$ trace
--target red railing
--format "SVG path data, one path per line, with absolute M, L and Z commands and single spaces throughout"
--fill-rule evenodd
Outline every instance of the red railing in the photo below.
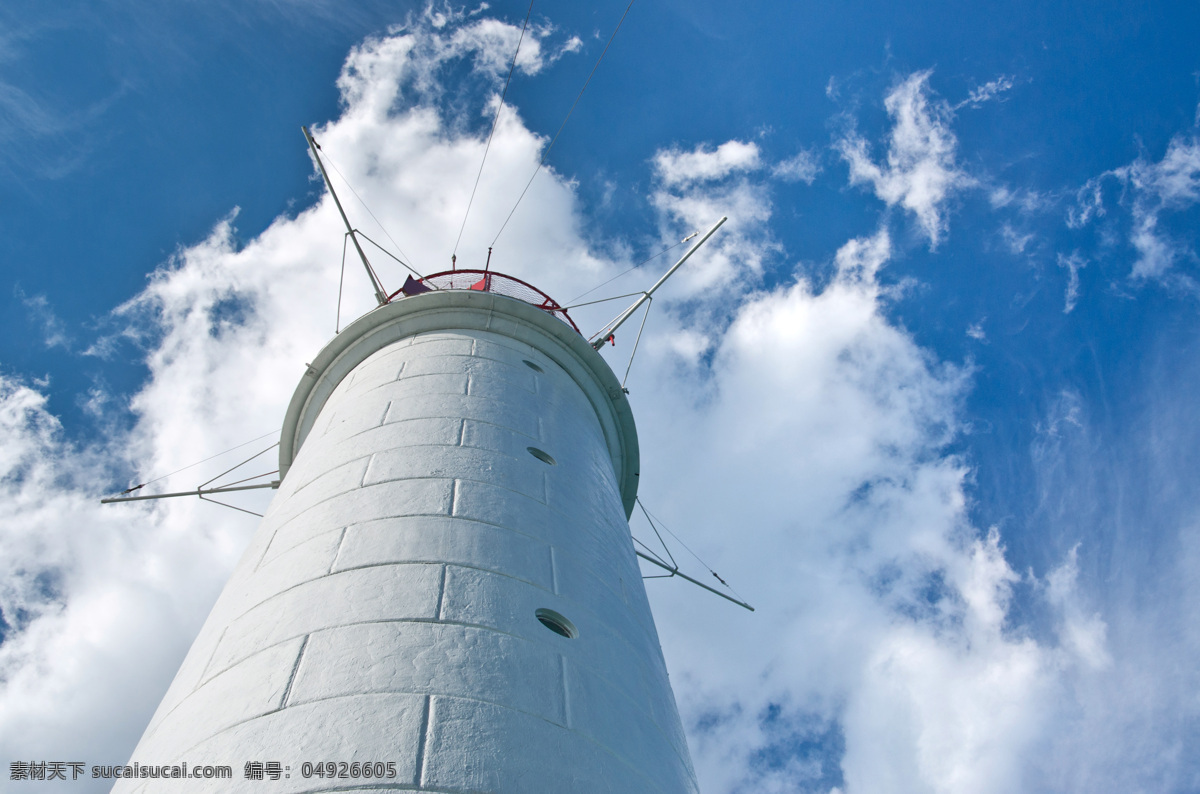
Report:
M 409 276 L 404 286 L 389 297 L 389 301 L 401 296 L 405 297 L 434 290 L 473 290 L 490 292 L 518 299 L 535 306 L 553 315 L 569 325 L 579 334 L 579 329 L 564 308 L 539 289 L 515 277 L 493 271 L 473 270 L 452 270 L 429 275 L 418 280 Z

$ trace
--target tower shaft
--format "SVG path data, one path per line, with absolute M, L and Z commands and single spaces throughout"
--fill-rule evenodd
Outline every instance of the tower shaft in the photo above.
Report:
M 140 764 L 229 764 L 237 787 L 260 791 L 263 783 L 242 780 L 246 761 L 279 762 L 290 776 L 270 785 L 272 791 L 401 789 L 446 792 L 695 792 L 691 764 L 626 522 L 637 489 L 637 438 L 627 400 L 599 355 L 562 323 L 529 304 L 488 293 L 430 292 L 379 308 L 343 331 L 311 364 L 290 406 L 281 445 L 282 486 L 134 753 Z M 350 780 L 303 777 L 304 762 L 391 763 L 395 777 Z M 230 790 L 230 781 L 192 781 L 187 790 Z M 158 790 L 161 780 L 118 784 L 119 791 Z

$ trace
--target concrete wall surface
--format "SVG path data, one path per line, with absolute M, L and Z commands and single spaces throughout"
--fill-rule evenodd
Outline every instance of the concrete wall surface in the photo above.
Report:
M 636 474 L 636 444 L 631 422 L 605 406 L 612 388 L 579 363 L 582 348 L 527 311 L 558 325 L 557 320 L 509 299 L 481 295 L 488 303 L 442 313 L 445 329 L 410 323 L 382 343 L 346 341 L 310 368 L 284 432 L 293 434 L 286 475 L 275 499 L 135 751 L 134 760 L 145 764 L 229 764 L 234 780 L 122 781 L 113 791 L 266 791 L 407 790 L 446 792 L 696 792 L 695 779 L 627 526 L 628 483 Z M 306 764 L 380 762 L 386 777 L 305 777 Z M 362 341 L 396 318 L 414 318 L 422 306 L 445 306 L 445 295 L 386 311 L 353 332 Z M 245 780 L 246 762 L 280 763 L 280 780 Z M 539 610 L 572 635 L 563 637 L 539 620 Z

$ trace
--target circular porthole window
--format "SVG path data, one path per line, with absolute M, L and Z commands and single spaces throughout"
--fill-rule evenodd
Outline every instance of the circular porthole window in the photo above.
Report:
M 549 465 L 557 465 L 556 460 L 549 454 L 537 448 L 530 446 L 532 447 L 527 447 L 527 451 L 536 458 Z
M 544 608 L 538 608 L 535 613 L 536 617 L 542 625 L 559 635 L 572 640 L 578 636 L 578 631 L 572 622 L 562 615 L 552 610 Z
M 535 371 L 539 373 L 543 373 L 544 371 L 539 365 L 529 360 L 523 360 L 523 363 Z

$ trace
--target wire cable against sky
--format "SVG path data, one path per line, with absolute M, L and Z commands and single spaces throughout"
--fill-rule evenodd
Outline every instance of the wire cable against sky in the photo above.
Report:
M 101 504 L 106 504 L 172 498 L 188 496 L 198 496 L 202 501 L 206 501 L 262 518 L 262 514 L 210 498 L 210 494 L 236 492 L 268 488 L 275 489 L 281 484 L 279 480 L 251 485 L 245 483 L 278 474 L 278 470 L 268 472 L 241 479 L 224 485 L 208 487 L 216 480 L 233 472 L 280 445 L 280 440 L 241 462 L 204 482 L 193 491 L 150 495 L 146 496 L 127 496 L 133 491 L 139 489 L 146 484 L 140 485 L 122 492 L 120 496 L 100 500 Z M 253 442 L 246 442 L 227 451 L 239 448 Z M 220 453 L 205 460 L 209 460 L 227 453 Z
M 205 463 L 272 435 L 281 432 L 277 429 L 264 434 L 260 436 L 191 464 L 185 466 L 170 473 L 154 478 L 125 490 L 121 494 L 127 494 L 159 481 L 175 475 L 199 465 Z
M 650 309 L 653 303 L 648 299 L 644 312 L 637 336 L 634 343 L 626 370 L 621 382 L 621 387 L 627 394 L 628 392 L 626 385 L 639 344 L 643 333 Z
M 334 188 L 324 162 L 319 153 L 321 148 L 306 126 L 302 125 L 301 128 L 310 150 L 311 155 L 320 172 L 344 226 L 354 243 L 356 251 L 368 275 L 378 305 L 385 305 L 388 301 L 385 289 L 379 280 L 360 245 L 348 217 Z
M 342 303 L 345 269 L 345 262 L 349 233 L 345 233 L 343 240 L 343 249 L 341 263 L 341 274 L 339 280 L 339 286 L 335 324 L 335 334 L 340 333 L 340 310 Z
M 607 341 L 611 341 L 616 330 L 628 320 L 644 302 L 650 300 L 653 294 L 728 220 L 728 216 L 723 217 L 710 229 L 651 287 L 636 301 L 616 318 L 591 337 L 590 344 L 597 350 Z
M 422 277 L 421 273 L 393 254 L 360 230 L 355 229 L 354 232 L 373 245 L 382 253 L 392 259 L 406 268 L 420 279 Z
M 518 207 L 534 179 L 545 163 L 551 150 L 561 134 L 608 50 L 635 0 L 630 0 L 628 5 L 605 47 L 555 135 L 544 151 L 540 161 L 505 220 L 491 244 L 494 246 Z
M 706 563 L 672 531 L 659 518 L 655 517 L 650 526 L 654 527 L 654 520 L 686 550 L 715 578 L 732 593 L 740 599 L 743 597 Z M 644 506 L 638 496 L 638 504 L 645 514 L 648 520 L 653 516 Z M 663 539 L 659 536 L 660 542 Z M 657 535 L 657 527 L 655 530 Z
M 278 441 L 238 464 L 211 478 L 199 486 L 197 490 L 200 491 L 218 479 L 230 473 L 252 461 L 274 448 L 279 446 L 280 442 Z M 256 479 L 259 477 L 269 475 L 259 475 L 250 479 Z
M 349 181 L 340 170 L 326 150 L 322 148 L 326 159 L 334 170 L 341 177 L 347 188 L 349 188 L 359 202 L 404 258 L 410 261 L 414 261 L 392 237 L 386 228 L 374 214 L 370 208 L 357 192 Z M 419 277 L 422 275 L 407 263 L 394 256 L 391 256 Z M 381 251 L 388 252 L 375 244 Z
M 672 532 L 663 524 L 663 528 L 682 545 L 728 590 L 736 594 L 737 599 L 682 572 L 658 530 L 656 521 L 637 497 L 637 502 L 667 555 L 671 559 L 669 564 L 656 552 L 636 537 L 632 537 L 634 542 L 646 551 L 635 550 L 636 556 L 668 572 L 662 575 L 642 575 L 643 579 L 679 577 L 752 612 L 755 609 L 730 587 L 727 582 L 708 566 Z
M 518 42 L 510 66 L 510 70 L 507 77 L 493 121 L 481 162 L 462 223 L 452 253 L 452 259 L 456 257 L 457 249 L 461 240 L 486 160 L 504 103 L 508 88 L 515 69 L 515 65 L 532 10 L 534 0 L 531 0 Z
M 573 304 L 578 300 L 633 271 L 676 248 L 696 236 L 700 232 L 695 232 L 680 241 L 668 247 L 600 284 L 595 286 L 567 302 L 569 304 Z M 568 306 L 564 308 L 572 308 L 572 306 Z
M 659 541 L 660 544 L 670 560 L 673 567 L 678 568 L 678 564 L 659 533 L 654 521 L 651 517 L 649 513 L 641 502 L 639 498 L 635 497 L 635 501 L 643 513 Z
M 596 305 L 625 298 L 644 295 L 644 292 L 634 292 L 591 301 L 564 306 L 561 308 L 568 310 L 585 306 Z

